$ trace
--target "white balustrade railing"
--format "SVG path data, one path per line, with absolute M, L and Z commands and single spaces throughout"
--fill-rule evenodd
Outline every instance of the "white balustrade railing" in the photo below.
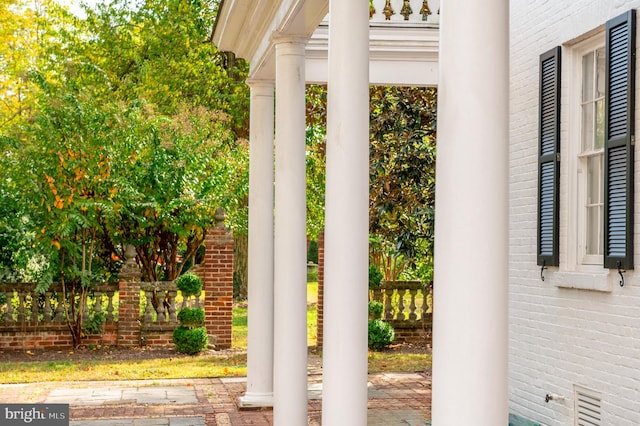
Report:
M 380 288 L 374 291 L 374 299 L 381 302 L 384 308 L 381 318 L 386 321 L 390 321 L 394 322 L 394 326 L 402 322 L 413 323 L 417 321 L 424 321 L 430 319 L 431 309 L 431 298 L 430 285 L 425 286 L 421 281 L 384 281 Z
M 439 24 L 440 0 L 372 0 L 370 3 L 370 20 L 375 23 L 390 22 L 396 23 L 401 22 L 412 24 L 419 22 L 433 24 Z
M 154 325 L 177 325 L 177 313 L 186 307 L 201 308 L 201 305 L 204 301 L 202 292 L 194 296 L 185 297 L 180 290 L 178 290 L 174 282 L 154 282 L 152 283 L 141 283 L 140 288 L 141 292 L 140 296 L 140 311 L 145 313 L 142 316 L 141 321 L 145 326 Z
M 66 324 L 67 313 L 64 305 L 70 305 L 72 295 L 74 295 L 75 310 L 80 308 L 79 304 L 83 302 L 83 321 L 87 321 L 90 316 L 104 316 L 103 321 L 112 322 L 117 319 L 117 310 L 114 306 L 114 297 L 117 293 L 118 284 L 102 284 L 97 286 L 80 301 L 80 297 L 69 290 L 65 301 L 61 285 L 55 283 L 43 293 L 37 292 L 35 283 L 0 283 L 0 330 L 6 326 L 36 327 L 48 324 Z M 71 310 L 71 306 L 67 306 L 67 310 Z

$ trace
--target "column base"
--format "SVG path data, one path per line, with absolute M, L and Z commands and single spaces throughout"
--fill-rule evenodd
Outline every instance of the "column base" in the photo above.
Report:
M 249 393 L 249 392 L 244 395 L 239 397 L 237 401 L 239 409 L 249 409 L 262 408 L 273 407 L 274 403 L 273 393 Z

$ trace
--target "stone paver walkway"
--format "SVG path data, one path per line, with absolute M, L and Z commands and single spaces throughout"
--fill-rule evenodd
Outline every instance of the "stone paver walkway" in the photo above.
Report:
M 236 405 L 237 398 L 245 392 L 247 378 L 203 378 L 199 379 L 155 380 L 99 382 L 47 383 L 16 385 L 0 385 L 0 403 L 70 403 L 71 426 L 201 426 L 272 425 L 272 409 L 264 409 L 240 411 Z M 429 426 L 431 399 L 431 379 L 427 373 L 413 374 L 384 373 L 369 375 L 369 401 L 368 424 L 372 426 Z M 313 373 L 309 378 L 309 425 L 321 425 L 321 415 L 322 375 Z

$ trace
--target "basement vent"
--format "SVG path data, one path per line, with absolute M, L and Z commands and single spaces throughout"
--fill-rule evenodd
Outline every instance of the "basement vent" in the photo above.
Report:
M 601 395 L 597 392 L 577 386 L 575 386 L 574 389 L 575 413 L 575 426 L 602 426 L 602 414 Z

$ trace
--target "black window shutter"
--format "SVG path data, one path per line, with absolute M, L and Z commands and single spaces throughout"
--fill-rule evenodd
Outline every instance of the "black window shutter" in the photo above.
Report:
M 606 60 L 605 119 L 604 176 L 605 181 L 604 218 L 604 267 L 609 268 L 633 269 L 633 212 L 634 190 L 633 186 L 634 166 L 634 113 L 635 73 L 635 11 L 631 10 L 607 22 L 606 27 Z
M 560 87 L 561 47 L 556 47 L 540 56 L 539 142 L 538 203 L 538 239 L 537 264 L 545 266 L 559 266 L 559 162 L 560 138 Z

